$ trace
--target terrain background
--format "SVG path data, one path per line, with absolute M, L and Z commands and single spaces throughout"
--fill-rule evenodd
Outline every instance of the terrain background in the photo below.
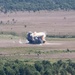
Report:
M 44 1 L 36 0 L 37 1 L 33 0 L 9 0 L 0 0 L 0 51 L 0 57 L 4 59 L 30 59 L 37 60 L 35 59 L 41 60 L 46 59 L 51 60 L 56 59 L 75 59 L 75 25 L 75 1 L 73 0 L 60 0 L 42 0 Z M 30 31 L 35 32 L 33 31 L 41 32 L 39 31 L 46 32 L 47 34 L 47 39 L 46 37 L 47 42 L 46 44 L 40 45 L 36 45 L 26 44 L 26 34 Z M 22 40 L 23 44 L 20 44 L 19 42 L 20 38 Z
M 35 12 L 35 11 L 44 10 L 50 10 L 48 11 L 53 10 L 75 10 L 75 1 L 73 0 L 41 0 L 43 1 L 37 0 L 14 0 L 16 1 L 12 0 L 0 0 L 0 11 L 6 13 L 9 11 L 11 12 L 14 11 L 31 11 L 31 10 Z
M 0 75 L 75 75 L 75 0 L 0 0 Z M 29 31 L 35 32 L 33 31 L 40 32 L 45 32 L 47 35 L 46 40 L 47 40 L 45 44 L 28 44 L 26 40 L 26 36 Z
M 0 14 L 0 19 L 2 23 L 0 25 L 0 33 L 1 31 L 0 40 L 0 45 L 1 49 L 0 47 L 1 58 L 19 59 L 31 59 L 36 60 L 45 59 L 52 60 L 52 58 L 57 60 L 58 59 L 73 59 L 74 61 L 75 55 L 74 57 L 75 53 L 75 37 L 74 39 L 75 35 L 74 36 L 75 32 L 75 20 L 74 22 L 75 16 L 75 11 L 39 11 L 38 13 L 38 11 L 34 13 L 33 11 L 29 12 L 28 11 L 26 12 L 16 12 L 4 14 L 5 13 L 0 13 L 1 15 Z M 46 37 L 47 43 L 48 44 L 38 45 L 25 44 L 26 40 L 26 36 L 27 32 L 30 32 L 28 31 L 33 31 L 31 32 L 38 31 L 36 32 L 42 31 L 47 33 L 47 39 Z M 19 42 L 20 38 L 22 40 L 23 44 L 20 44 Z M 39 55 L 40 53 L 40 57 Z

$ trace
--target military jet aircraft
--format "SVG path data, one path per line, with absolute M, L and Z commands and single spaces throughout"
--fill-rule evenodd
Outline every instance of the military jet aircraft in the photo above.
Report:
M 27 40 L 28 40 L 30 44 L 41 44 L 46 42 L 45 37 L 46 39 L 46 33 L 44 32 L 28 32 L 27 35 Z

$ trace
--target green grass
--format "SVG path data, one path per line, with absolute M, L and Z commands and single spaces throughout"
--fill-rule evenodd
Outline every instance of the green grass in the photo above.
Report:
M 0 39 L 18 39 L 19 37 L 19 36 L 7 35 L 1 34 L 0 37 Z
M 31 63 L 31 62 L 34 63 L 31 61 L 36 61 L 40 60 L 38 61 L 44 60 L 44 58 L 42 60 L 41 56 L 39 59 L 38 54 L 41 55 L 39 54 L 46 55 L 53 54 L 66 53 L 70 53 L 75 52 L 75 50 L 67 50 L 69 49 L 63 50 L 54 50 L 50 48 L 52 47 L 46 47 L 38 46 L 36 47 L 10 47 L 4 48 L 0 48 L 0 59 L 7 60 L 13 60 L 18 59 L 22 61 L 27 61 Z M 75 41 L 75 38 L 48 38 L 47 36 L 47 41 Z M 0 39 L 6 39 L 4 40 L 8 39 L 12 39 L 11 38 L 15 39 L 19 39 L 20 37 L 16 35 L 17 36 L 11 35 L 4 34 L 6 35 L 2 34 L 0 35 Z M 59 58 L 55 59 L 45 59 L 45 60 L 49 60 L 53 62 L 57 60 L 59 60 Z M 33 56 L 32 58 L 31 55 L 36 55 L 36 57 Z M 68 59 L 64 59 L 62 60 L 66 60 Z M 73 60 L 75 60 L 74 58 Z M 26 55 L 28 56 L 25 56 Z
M 18 39 L 19 37 L 17 33 L 13 32 L 11 32 L 1 31 L 0 34 L 0 39 Z
M 21 36 L 24 40 L 25 39 L 27 34 L 23 32 L 20 37 L 17 33 L 13 32 L 0 32 L 0 39 L 19 39 Z M 47 35 L 46 40 L 49 41 L 75 41 L 75 37 L 67 37 L 67 34 L 65 38 L 61 38 L 58 34 L 59 37 L 54 36 L 52 37 L 51 35 L 51 37 Z
M 41 53 L 42 55 L 49 55 L 49 54 L 59 54 L 59 53 L 72 53 L 72 52 L 75 52 L 75 50 L 69 50 L 67 49 L 67 50 L 50 50 L 50 48 L 48 50 L 47 47 L 46 48 L 43 48 L 43 47 L 36 47 L 35 49 L 34 47 L 13 47 L 13 48 L 10 47 L 10 48 L 0 48 L 0 59 L 7 59 L 7 60 L 10 59 L 10 60 L 15 60 L 15 59 L 23 60 L 23 61 L 26 60 L 26 61 L 31 61 L 32 60 L 32 61 L 37 61 L 37 60 L 44 60 L 44 58 L 43 59 L 40 57 L 40 59 L 39 59 L 38 54 L 40 55 Z M 57 60 L 57 59 L 48 59 L 48 60 Z M 34 56 L 34 55 L 36 55 Z M 36 57 L 35 57 L 36 56 Z
M 75 38 L 48 38 L 49 37 L 45 38 L 48 40 L 46 41 L 75 41 Z

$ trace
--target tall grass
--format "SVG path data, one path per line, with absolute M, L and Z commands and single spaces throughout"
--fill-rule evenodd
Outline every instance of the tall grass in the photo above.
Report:
M 1 30 L 0 35 L 9 35 L 18 36 L 18 34 L 14 32 L 10 32 L 2 31 Z
M 75 38 L 75 35 L 47 35 L 48 38 Z

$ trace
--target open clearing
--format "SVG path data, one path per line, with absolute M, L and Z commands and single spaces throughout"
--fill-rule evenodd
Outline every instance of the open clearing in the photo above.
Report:
M 75 35 L 75 11 L 42 11 L 38 12 L 22 12 L 8 13 L 6 14 L 0 13 L 0 21 L 2 21 L 2 23 L 0 23 L 0 30 L 1 34 L 4 34 L 6 32 L 7 35 L 9 32 L 13 32 L 17 34 L 18 35 L 20 36 L 18 37 L 10 36 L 6 35 L 8 36 L 3 36 L 3 38 L 0 34 L 0 57 L 3 58 L 9 58 L 26 59 L 30 58 L 31 59 L 49 59 L 47 60 L 52 59 L 75 59 L 75 38 L 49 38 L 47 39 L 47 43 L 42 45 L 37 45 L 27 44 L 25 43 L 21 44 L 19 43 L 19 39 L 22 39 L 22 42 L 26 42 L 24 37 L 21 35 L 25 35 L 26 37 L 26 33 L 29 31 L 38 31 L 36 32 L 42 31 L 47 32 L 48 35 Z M 39 54 L 33 51 L 44 51 L 39 55 L 37 55 Z M 29 52 L 28 48 L 33 50 L 31 51 L 33 52 Z M 28 50 L 27 53 L 26 52 L 25 54 L 26 50 Z M 54 51 L 52 54 L 51 51 Z
M 41 11 L 39 12 L 34 12 L 36 13 L 32 12 L 23 12 L 9 13 L 6 14 L 0 13 L 0 21 L 4 22 L 2 23 L 4 24 L 0 25 L 0 31 L 4 31 L 8 32 L 6 31 L 10 32 L 12 31 L 18 33 L 18 34 L 22 34 L 23 32 L 26 33 L 29 31 L 36 31 L 40 32 L 38 31 L 43 31 L 47 32 L 47 34 L 63 35 L 64 34 L 69 35 L 67 34 L 72 35 L 74 35 L 75 33 L 75 11 Z
M 17 41 L 19 40 L 15 40 L 15 42 L 11 40 L 4 40 L 1 42 L 0 40 L 0 45 L 1 43 L 0 48 L 0 58 L 5 59 L 13 59 L 28 60 L 46 60 L 44 59 L 49 60 L 55 59 L 53 60 L 58 59 L 70 59 L 75 60 L 75 42 L 71 41 L 52 41 L 45 44 L 38 45 L 28 44 L 24 44 L 26 43 L 21 44 Z M 68 44 L 69 43 L 71 44 Z
M 25 40 L 22 40 L 22 43 L 19 43 L 19 38 L 18 40 L 12 39 L 14 40 L 8 39 L 7 40 L 1 39 L 0 42 L 0 47 L 47 47 L 51 49 L 55 49 L 53 50 L 58 49 L 60 50 L 61 49 L 65 50 L 63 49 L 67 49 L 74 50 L 75 48 L 75 41 L 58 41 L 60 40 L 54 41 L 48 41 L 44 44 L 35 44 L 37 45 L 33 44 L 27 44 Z

